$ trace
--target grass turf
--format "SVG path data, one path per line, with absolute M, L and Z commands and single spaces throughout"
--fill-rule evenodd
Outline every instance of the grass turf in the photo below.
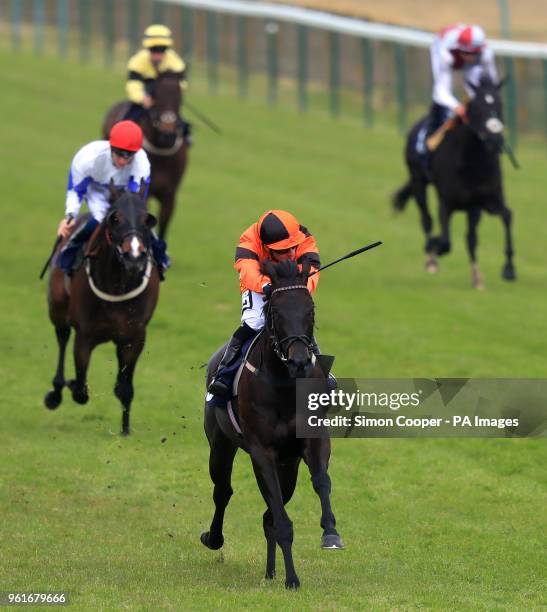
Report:
M 545 445 L 543 440 L 334 440 L 332 461 L 333 505 L 347 550 L 333 553 L 319 550 L 319 504 L 304 469 L 288 510 L 295 527 L 294 557 L 303 588 L 297 593 L 285 592 L 280 554 L 277 581 L 264 581 L 265 547 L 260 520 L 264 508 L 246 455 L 237 455 L 233 481 L 235 493 L 227 512 L 224 549 L 214 554 L 199 543 L 199 533 L 209 527 L 213 507 L 207 466 L 208 448 L 202 429 L 203 363 L 238 324 L 240 305 L 232 259 L 238 235 L 267 208 L 288 208 L 315 233 L 325 262 L 377 238 L 386 243 L 379 249 L 324 273 L 317 296 L 318 338 L 324 350 L 337 355 L 336 374 L 346 377 L 433 376 L 540 377 L 545 373 L 544 252 L 539 233 L 544 224 L 545 156 L 539 143 L 523 143 L 518 153 L 524 170 L 517 173 L 506 167 L 508 200 L 515 213 L 516 264 L 519 280 L 513 285 L 501 281 L 502 231 L 500 220 L 485 218 L 480 225 L 480 256 L 488 291 L 472 292 L 464 244 L 464 220 L 458 216 L 453 224 L 454 253 L 441 262 L 441 274 L 430 277 L 424 273 L 417 213 L 412 205 L 403 217 L 395 218 L 388 207 L 389 194 L 403 181 L 402 142 L 392 125 L 382 124 L 367 132 L 350 116 L 334 122 L 319 112 L 302 115 L 282 104 L 274 113 L 259 101 L 240 102 L 223 92 L 211 98 L 197 81 L 191 100 L 225 128 L 221 138 L 196 124 L 196 142 L 168 242 L 173 260 L 136 374 L 131 438 L 119 438 L 120 407 L 112 394 L 116 360 L 112 346 L 101 346 L 93 355 L 89 376 L 92 399 L 86 407 L 74 405 L 68 394 L 57 412 L 46 412 L 41 402 L 53 374 L 57 348 L 46 311 L 45 284 L 36 280 L 63 212 L 66 176 L 72 156 L 81 145 L 98 136 L 103 111 L 123 93 L 123 73 L 5 52 L 0 59 L 6 65 L 0 109 L 3 118 L 0 175 L 3 192 L 2 360 L 0 366 L 3 385 L 0 439 L 0 590 L 67 590 L 76 609 L 242 609 L 469 608 L 535 608 L 545 605 Z

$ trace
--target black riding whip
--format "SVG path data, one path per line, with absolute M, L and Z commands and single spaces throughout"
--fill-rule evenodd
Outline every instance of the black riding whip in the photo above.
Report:
M 382 244 L 382 240 L 368 245 L 351 252 L 344 256 L 340 258 L 321 267 L 317 270 L 309 274 L 308 277 L 312 276 L 318 272 L 322 271 L 342 261 L 353 257 L 363 252 L 374 248 Z
M 218 134 L 222 133 L 221 129 L 212 121 L 209 119 L 189 103 L 185 100 L 184 106 L 193 113 L 206 125 L 212 130 Z
M 507 142 L 504 141 L 504 149 L 508 156 L 512 164 L 515 169 L 520 169 L 520 166 L 510 146 Z
M 45 264 L 39 277 L 40 281 L 43 278 L 49 266 L 58 246 L 62 240 L 62 236 L 58 236 L 55 241 L 52 251 Z

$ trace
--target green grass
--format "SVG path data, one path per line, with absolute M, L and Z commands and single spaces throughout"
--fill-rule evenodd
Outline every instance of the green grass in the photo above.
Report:
M 241 102 L 224 93 L 209 98 L 198 81 L 191 101 L 224 127 L 220 137 L 196 124 L 194 149 L 168 242 L 173 260 L 138 368 L 130 439 L 119 437 L 120 409 L 112 393 L 115 371 L 113 347 L 101 346 L 93 355 L 89 376 L 92 400 L 83 408 L 67 397 L 57 412 L 46 412 L 41 402 L 53 374 L 57 348 L 46 311 L 45 284 L 36 280 L 63 212 L 66 177 L 71 157 L 82 144 L 98 136 L 103 112 L 123 92 L 123 73 L 5 52 L 0 114 L 3 119 L 0 158 L 2 194 L 2 302 L 0 332 L 2 390 L 0 444 L 0 590 L 68 590 L 75 609 L 406 609 L 420 607 L 443 609 L 538 608 L 545 605 L 545 444 L 543 440 L 334 440 L 331 470 L 334 508 L 347 550 L 331 553 L 319 550 L 319 504 L 305 472 L 288 509 L 295 526 L 294 557 L 303 587 L 298 593 L 286 593 L 281 576 L 271 584 L 264 581 L 265 549 L 260 518 L 264 508 L 246 455 L 236 459 L 233 497 L 227 513 L 223 554 L 206 550 L 198 541 L 212 516 L 211 488 L 207 467 L 208 448 L 202 429 L 203 363 L 238 324 L 240 303 L 232 253 L 240 233 L 268 208 L 288 208 L 315 233 L 325 262 L 377 238 L 386 243 L 379 249 L 324 273 L 317 296 L 318 338 L 324 351 L 337 355 L 336 374 L 345 377 L 540 377 L 545 375 L 545 151 L 539 143 L 521 143 L 521 172 L 506 167 L 508 202 L 515 211 L 517 283 L 502 282 L 502 231 L 499 219 L 484 218 L 480 228 L 480 257 L 488 290 L 472 292 L 464 244 L 464 219 L 456 217 L 453 229 L 454 252 L 442 262 L 439 276 L 425 275 L 421 253 L 422 239 L 414 206 L 402 217 L 392 217 L 387 198 L 406 176 L 401 159 L 402 142 L 392 125 L 382 124 L 366 132 L 355 118 L 328 119 L 323 112 L 300 115 L 284 104 L 272 112 L 260 101 Z

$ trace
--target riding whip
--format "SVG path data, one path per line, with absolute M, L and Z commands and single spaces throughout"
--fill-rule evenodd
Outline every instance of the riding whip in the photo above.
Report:
M 309 274 L 308 277 L 312 276 L 318 272 L 322 271 L 342 261 L 353 257 L 363 252 L 374 248 L 382 244 L 382 240 L 368 245 L 351 252 L 344 256 L 340 258 L 321 267 L 317 270 Z
M 189 103 L 185 100 L 184 105 L 189 110 L 196 115 L 198 119 L 199 119 L 212 130 L 220 135 L 222 133 L 221 129 L 211 120 L 207 118 L 204 114 L 199 111 Z
M 56 250 L 62 239 L 62 236 L 58 236 L 55 241 L 52 251 L 45 264 L 39 277 L 41 281 L 46 272 L 56 251 Z
M 504 141 L 503 147 L 505 152 L 506 152 L 512 164 L 515 169 L 520 169 L 520 166 L 510 146 L 507 142 Z

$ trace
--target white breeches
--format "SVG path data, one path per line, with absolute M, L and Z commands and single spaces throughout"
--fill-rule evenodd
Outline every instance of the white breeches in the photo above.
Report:
M 241 322 L 246 324 L 255 331 L 259 331 L 264 327 L 265 321 L 263 310 L 264 302 L 265 302 L 263 293 L 258 293 L 248 290 L 247 290 L 242 293 L 242 311 Z

